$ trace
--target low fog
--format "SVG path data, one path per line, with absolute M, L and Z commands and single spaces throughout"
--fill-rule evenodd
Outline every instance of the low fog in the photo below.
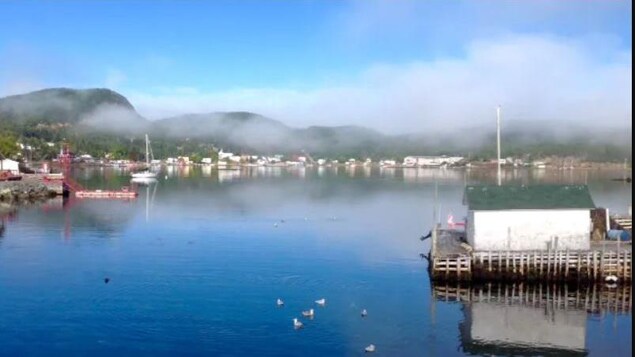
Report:
M 156 94 L 132 89 L 125 92 L 141 113 L 152 120 L 171 115 L 224 111 L 250 111 L 274 118 L 294 127 L 306 127 L 312 125 L 358 125 L 393 134 L 433 131 L 450 131 L 488 125 L 495 119 L 495 106 L 502 105 L 505 121 L 562 121 L 623 127 L 630 124 L 632 107 L 632 56 L 630 51 L 615 45 L 611 39 L 563 38 L 544 35 L 510 35 L 486 40 L 474 40 L 465 47 L 463 56 L 449 56 L 400 64 L 373 64 L 351 79 L 334 79 L 332 84 L 305 90 L 290 88 L 247 88 L 216 92 L 207 92 L 194 88 L 184 92 L 181 88 L 165 89 Z

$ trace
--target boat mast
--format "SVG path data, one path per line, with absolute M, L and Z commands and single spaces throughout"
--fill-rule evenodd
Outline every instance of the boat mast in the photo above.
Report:
M 148 148 L 149 144 L 148 141 L 148 136 L 149 135 L 145 134 L 145 152 L 146 164 L 149 165 L 149 156 L 148 152 L 149 152 Z

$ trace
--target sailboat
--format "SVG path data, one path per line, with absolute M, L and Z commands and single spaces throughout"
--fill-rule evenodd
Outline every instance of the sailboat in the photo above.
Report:
M 146 145 L 145 150 L 146 170 L 139 172 L 134 173 L 133 172 L 132 177 L 136 179 L 147 178 L 156 178 L 157 176 L 158 175 L 154 172 L 149 171 L 150 162 L 149 147 L 149 141 L 147 133 L 145 136 L 145 143 Z

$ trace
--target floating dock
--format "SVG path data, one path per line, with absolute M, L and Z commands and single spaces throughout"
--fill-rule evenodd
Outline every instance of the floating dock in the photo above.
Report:
M 591 242 L 591 250 L 546 250 L 524 251 L 499 250 L 495 251 L 474 251 L 461 240 L 466 232 L 452 229 L 438 229 L 433 234 L 433 246 L 428 256 L 430 277 L 435 281 L 504 281 L 508 282 L 523 281 L 562 282 L 601 282 L 616 278 L 621 282 L 632 282 L 632 242 L 609 241 Z

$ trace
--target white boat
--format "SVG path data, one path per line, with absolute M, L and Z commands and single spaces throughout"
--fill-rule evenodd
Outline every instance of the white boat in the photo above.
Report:
M 134 173 L 131 175 L 133 179 L 145 179 L 156 178 L 157 176 L 157 174 L 148 170 L 143 171 Z
M 156 172 L 152 172 L 148 169 L 145 170 L 140 172 L 132 173 L 131 177 L 136 178 L 141 178 L 145 179 L 150 178 L 156 178 L 157 176 Z M 145 153 L 146 167 L 150 167 L 150 157 L 149 152 L 151 152 L 151 150 L 149 146 L 149 141 L 147 133 L 145 136 L 145 140 L 146 148 Z
M 133 177 L 131 180 L 131 182 L 136 183 L 142 185 L 149 185 L 157 182 L 157 179 L 154 177 Z

